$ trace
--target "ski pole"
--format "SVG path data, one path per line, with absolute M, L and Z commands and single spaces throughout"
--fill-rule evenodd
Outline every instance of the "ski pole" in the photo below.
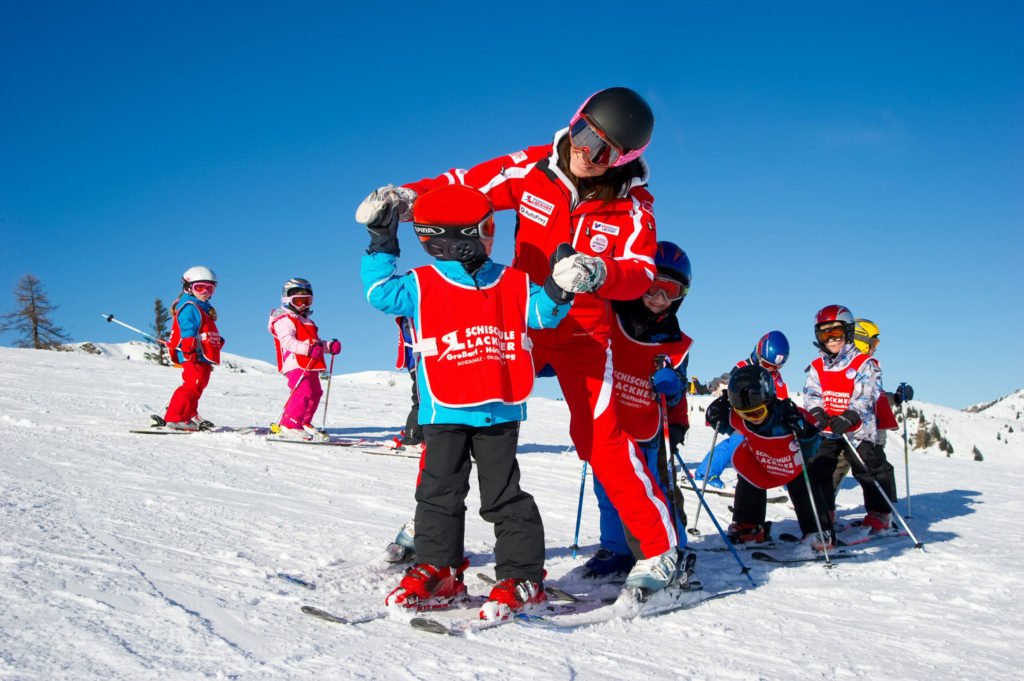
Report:
M 668 421 L 668 414 L 667 399 L 664 394 L 660 394 L 660 403 L 664 445 L 670 471 L 670 478 L 669 493 L 672 497 L 667 499 L 673 522 L 673 528 L 675 532 L 677 545 L 678 545 L 679 532 L 676 502 L 676 488 L 677 474 L 674 460 L 671 455 L 671 439 Z M 654 475 L 659 475 L 656 471 Z
M 117 319 L 111 314 L 100 314 L 108 322 L 112 322 L 118 324 L 147 338 L 161 345 L 165 344 L 163 340 L 158 339 L 151 335 L 135 327 L 125 323 Z
M 881 495 L 886 501 L 893 513 L 907 532 L 909 536 L 914 542 L 914 547 L 923 550 L 923 543 L 918 540 L 904 519 L 900 514 L 891 500 L 882 488 L 875 475 L 866 465 L 850 441 L 845 433 L 840 436 L 857 461 L 867 472 Z
M 900 412 L 903 419 L 903 432 L 905 467 L 906 502 L 907 510 L 906 519 L 912 518 L 909 473 L 909 457 L 907 416 L 902 402 L 900 405 Z M 906 386 L 904 382 L 901 386 Z
M 710 472 L 714 457 L 714 452 L 717 442 L 718 432 L 715 428 L 709 455 L 709 460 L 702 484 L 702 488 L 699 494 L 703 499 L 710 476 Z M 698 510 L 692 527 L 688 531 L 692 536 L 700 536 L 700 531 L 697 525 L 701 511 L 701 506 L 698 506 Z
M 326 425 L 327 411 L 329 403 L 329 399 L 331 384 L 333 373 L 333 366 L 336 355 L 332 354 L 329 366 L 329 372 L 325 397 L 323 415 L 322 430 L 326 433 Z
M 287 407 L 290 401 L 298 388 L 306 377 L 307 373 L 304 369 L 303 372 L 299 379 L 291 390 L 278 420 L 278 426 L 280 426 L 280 422 L 285 416 Z
M 573 543 L 571 547 L 572 551 L 572 555 L 575 560 L 579 548 L 578 543 L 581 521 L 581 517 L 586 478 L 588 465 L 588 461 L 584 461 L 582 469 L 581 478 L 580 489 L 574 537 Z
M 825 559 L 825 567 L 829 569 L 835 567 L 828 554 L 827 545 L 828 539 L 824 534 L 820 519 L 814 498 L 813 490 L 807 470 L 806 462 L 804 460 L 802 451 L 798 450 L 800 453 L 800 463 L 802 471 L 802 476 L 806 486 L 819 535 L 822 543 L 822 549 Z M 793 435 L 799 449 L 800 438 L 794 430 Z
M 741 568 L 741 574 L 745 575 L 752 585 L 756 584 L 750 574 L 750 568 L 745 565 L 734 547 L 727 537 L 717 520 L 714 514 L 708 505 L 704 496 L 698 489 L 695 481 L 687 468 L 683 465 L 683 470 L 692 489 L 697 495 L 702 505 L 707 508 L 708 514 L 725 544 Z

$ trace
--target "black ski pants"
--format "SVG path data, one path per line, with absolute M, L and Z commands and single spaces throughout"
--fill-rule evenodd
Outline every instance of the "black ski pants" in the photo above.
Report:
M 438 566 L 457 566 L 464 558 L 465 500 L 468 493 L 472 459 L 476 460 L 481 503 L 480 515 L 494 526 L 496 579 L 519 578 L 542 582 L 545 547 L 543 526 L 539 510 L 532 496 L 520 489 L 520 471 L 516 457 L 520 423 L 512 422 L 485 427 L 475 427 L 457 424 L 427 424 L 423 426 L 426 449 L 419 483 L 416 490 L 415 545 L 418 561 Z
M 812 505 L 807 483 L 802 473 L 785 486 L 795 511 L 802 535 L 818 532 L 818 528 L 813 510 L 817 509 L 819 522 L 823 531 L 827 533 L 834 530 L 828 500 L 831 496 L 831 485 L 826 488 L 812 482 L 811 487 L 814 502 Z M 757 487 L 741 476 L 738 476 L 735 492 L 735 500 L 733 516 L 733 522 L 764 524 L 766 515 L 767 491 Z
M 894 469 L 887 460 L 883 448 L 870 441 L 861 442 L 857 447 L 857 452 L 868 468 L 863 467 L 842 439 L 824 439 L 815 458 L 810 462 L 809 471 L 813 482 L 824 485 L 833 490 L 833 476 L 837 463 L 837 458 L 841 453 L 849 459 L 852 473 L 862 487 L 865 509 L 869 512 L 890 513 L 891 509 L 886 500 L 886 495 L 895 506 L 897 499 Z M 829 501 L 831 511 L 835 510 L 835 498 L 833 494 Z M 877 480 L 885 494 L 881 493 L 872 480 Z

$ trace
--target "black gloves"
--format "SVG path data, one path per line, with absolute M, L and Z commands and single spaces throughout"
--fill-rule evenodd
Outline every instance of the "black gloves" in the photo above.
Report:
M 553 275 L 549 275 L 543 287 L 550 299 L 559 304 L 568 304 L 573 301 L 575 293 L 563 289 L 555 280 Z M 555 267 L 556 263 L 576 253 L 570 244 L 566 243 L 562 243 L 557 247 L 555 251 L 550 257 L 549 262 L 552 269 Z
M 893 394 L 894 401 L 896 405 L 902 404 L 902 403 L 913 399 L 914 395 L 914 390 L 909 384 L 901 383 Z
M 861 417 L 854 411 L 848 409 L 841 414 L 831 417 L 829 421 L 829 427 L 833 434 L 837 435 L 841 435 L 861 424 Z
M 815 420 L 814 424 L 819 430 L 823 430 L 829 424 L 829 416 L 822 407 L 816 407 L 808 411 Z
M 384 253 L 399 256 L 400 250 L 397 235 L 400 211 L 397 207 L 389 206 L 385 210 L 384 221 L 366 226 L 370 236 L 370 243 L 366 253 Z
M 705 414 L 706 422 L 717 431 L 724 434 L 727 430 L 731 408 L 727 395 L 725 393 L 708 405 Z
M 814 420 L 809 421 L 790 398 L 781 402 L 779 406 L 780 414 L 780 418 L 783 424 L 796 435 L 799 439 L 804 440 L 812 438 L 820 432 Z
M 669 431 L 670 447 L 674 453 L 678 447 L 683 444 L 687 432 L 689 427 L 686 425 L 675 423 L 669 423 Z

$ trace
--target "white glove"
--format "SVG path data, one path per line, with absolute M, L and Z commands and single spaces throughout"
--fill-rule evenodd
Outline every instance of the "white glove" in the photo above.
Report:
M 397 210 L 400 221 L 410 221 L 412 217 L 412 206 L 417 196 L 416 192 L 410 189 L 389 184 L 373 191 L 362 202 L 357 209 L 355 215 L 356 221 L 371 228 L 380 226 L 389 222 L 391 211 Z
M 564 290 L 574 293 L 592 293 L 603 285 L 607 276 L 606 264 L 599 258 L 577 253 L 556 262 L 552 270 L 552 277 L 557 285 Z

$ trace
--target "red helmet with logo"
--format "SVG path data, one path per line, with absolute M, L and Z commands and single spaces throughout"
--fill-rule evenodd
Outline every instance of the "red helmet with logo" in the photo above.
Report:
M 845 344 L 853 341 L 855 326 L 855 319 L 852 313 L 847 307 L 833 304 L 822 308 L 816 313 L 814 326 L 816 341 L 814 346 L 824 349 L 824 344 L 820 335 L 822 328 L 835 328 L 837 322 L 842 324 L 844 332 Z

